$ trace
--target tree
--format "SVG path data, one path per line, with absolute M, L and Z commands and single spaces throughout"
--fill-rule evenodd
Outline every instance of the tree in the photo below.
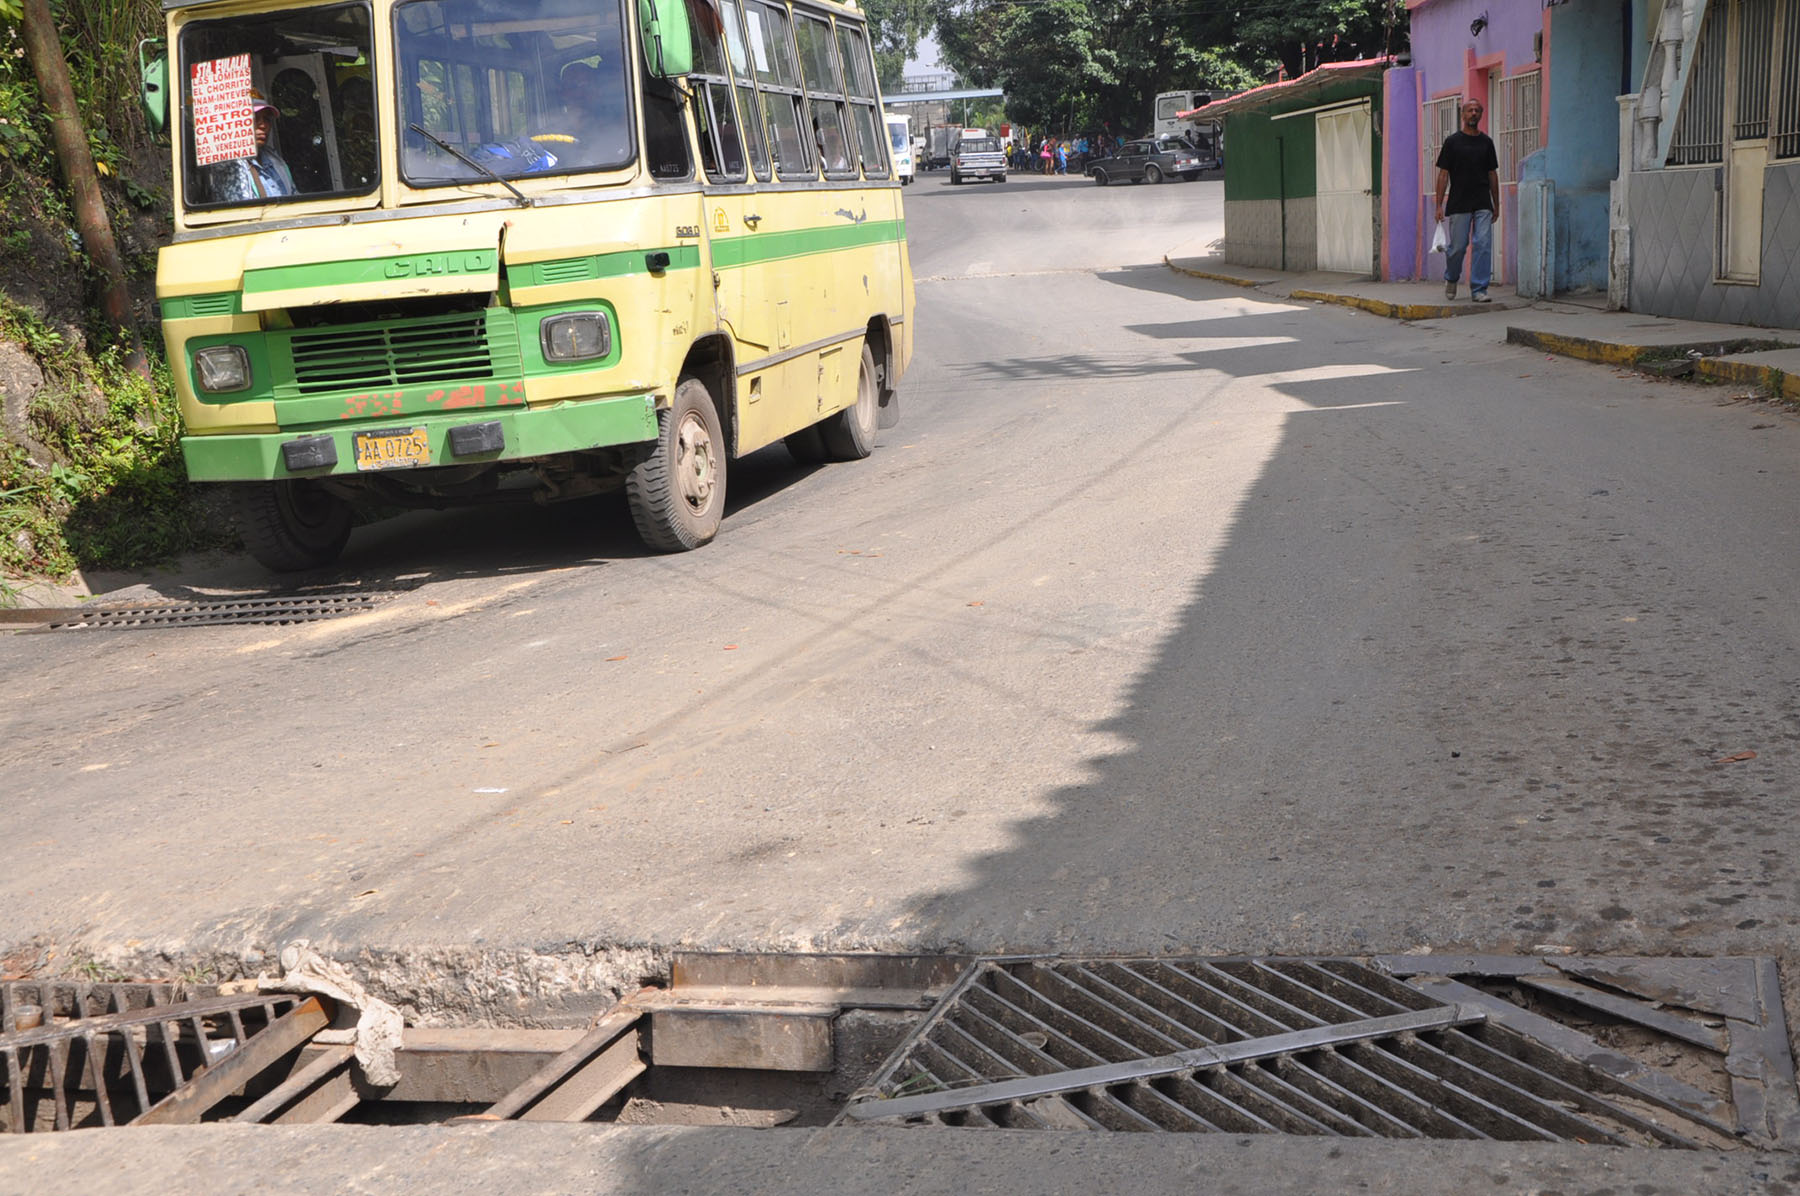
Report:
M 1316 0 L 1308 4 L 1248 11 L 1236 27 L 1239 44 L 1252 53 L 1278 60 L 1289 76 L 1299 75 L 1323 62 L 1375 57 L 1404 43 L 1404 20 L 1393 32 L 1390 46 L 1389 26 L 1393 18 L 1388 6 L 1396 0 Z
M 1156 92 L 1184 88 L 1236 91 L 1254 85 L 1275 66 L 1271 60 L 1240 54 L 1232 30 L 1236 19 L 1229 9 L 1202 7 L 1208 0 L 949 0 L 938 16 L 938 38 L 950 65 L 973 84 L 1005 88 L 1009 115 L 1028 126 L 1067 132 L 1104 127 L 1130 135 L 1146 129 Z
M 871 40 L 881 88 L 884 94 L 899 92 L 902 88 L 902 67 L 912 56 L 920 39 L 931 30 L 936 18 L 931 0 L 864 0 L 863 10 L 868 20 Z
M 132 370 L 148 378 L 149 369 L 135 325 L 126 272 L 116 244 L 85 127 L 78 112 L 59 34 L 47 0 L 22 0 L 25 51 L 39 85 L 59 165 L 70 194 L 78 234 L 99 278 L 101 312 L 122 338 Z
M 1279 67 L 1292 76 L 1326 61 L 1375 56 L 1404 45 L 1404 29 L 1394 28 L 1396 0 L 935 0 L 937 32 L 946 62 L 969 83 L 1006 89 L 1008 115 L 1029 126 L 1069 132 L 1109 125 L 1115 132 L 1136 133 L 1146 129 L 1155 93 L 1180 89 L 1239 91 L 1269 80 Z

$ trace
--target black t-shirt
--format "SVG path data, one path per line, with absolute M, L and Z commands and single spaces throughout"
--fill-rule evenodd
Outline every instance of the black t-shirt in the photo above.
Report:
M 1459 131 L 1452 134 L 1444 141 L 1435 165 L 1449 172 L 1449 191 L 1445 208 L 1445 215 L 1493 209 L 1488 173 L 1498 170 L 1496 148 L 1491 138 L 1481 133 L 1470 135 Z

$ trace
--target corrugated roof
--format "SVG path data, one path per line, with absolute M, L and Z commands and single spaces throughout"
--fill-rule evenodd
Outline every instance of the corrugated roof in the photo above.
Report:
M 1372 77 L 1378 76 L 1393 63 L 1391 56 L 1371 59 L 1326 63 L 1296 78 L 1267 84 L 1189 111 L 1177 113 L 1178 119 L 1215 117 L 1246 108 L 1259 106 L 1272 100 L 1299 96 L 1310 90 L 1319 90 L 1329 83 L 1340 82 L 1366 75 Z

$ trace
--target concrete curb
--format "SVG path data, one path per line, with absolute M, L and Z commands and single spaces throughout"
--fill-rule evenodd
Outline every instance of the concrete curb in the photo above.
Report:
M 1723 382 L 1754 386 L 1773 396 L 1800 400 L 1800 375 L 1772 366 L 1726 358 L 1701 358 L 1694 363 L 1694 373 L 1699 376 Z
M 1508 327 L 1506 339 L 1509 343 L 1592 362 L 1665 374 L 1650 368 L 1654 362 L 1701 353 L 1691 363 L 1691 373 L 1699 378 L 1754 387 L 1776 397 L 1800 399 L 1800 376 L 1773 365 L 1734 359 L 1728 354 L 1751 351 L 1743 346 L 1764 346 L 1770 343 L 1748 338 L 1742 343 L 1699 342 L 1644 345 L 1613 343 L 1539 330 Z
M 1163 260 L 1166 267 L 1180 275 L 1252 289 L 1276 288 L 1273 293 L 1292 300 L 1322 302 L 1348 307 L 1386 318 L 1405 320 L 1427 320 L 1489 313 L 1510 308 L 1514 304 L 1498 303 L 1482 305 L 1441 303 L 1396 303 L 1382 299 L 1309 289 L 1279 290 L 1281 279 L 1260 279 L 1218 271 L 1203 270 L 1180 264 L 1166 253 Z
M 1506 342 L 1550 353 L 1598 363 L 1628 367 L 1635 366 L 1640 359 L 1652 351 L 1648 346 L 1614 343 L 1532 329 L 1509 326 L 1506 333 Z M 1667 346 L 1676 352 L 1685 353 L 1688 346 Z
M 1510 305 L 1500 304 L 1430 304 L 1396 303 L 1376 298 L 1302 289 L 1290 291 L 1289 298 L 1330 303 L 1349 307 L 1387 318 L 1406 320 L 1425 320 L 1491 313 L 1496 310 L 1504 310 Z
M 1166 267 L 1179 274 L 1254 289 L 1271 280 L 1259 280 L 1217 272 L 1198 270 L 1177 264 L 1166 254 L 1163 260 Z

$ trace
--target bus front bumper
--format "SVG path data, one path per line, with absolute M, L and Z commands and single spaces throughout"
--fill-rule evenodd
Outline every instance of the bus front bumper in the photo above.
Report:
M 653 440 L 658 433 L 654 396 L 646 395 L 568 402 L 538 409 L 486 409 L 457 416 L 436 415 L 394 419 L 342 427 L 253 434 L 184 435 L 181 445 L 189 479 L 202 482 L 249 481 L 356 474 L 387 469 L 455 465 L 530 458 Z

